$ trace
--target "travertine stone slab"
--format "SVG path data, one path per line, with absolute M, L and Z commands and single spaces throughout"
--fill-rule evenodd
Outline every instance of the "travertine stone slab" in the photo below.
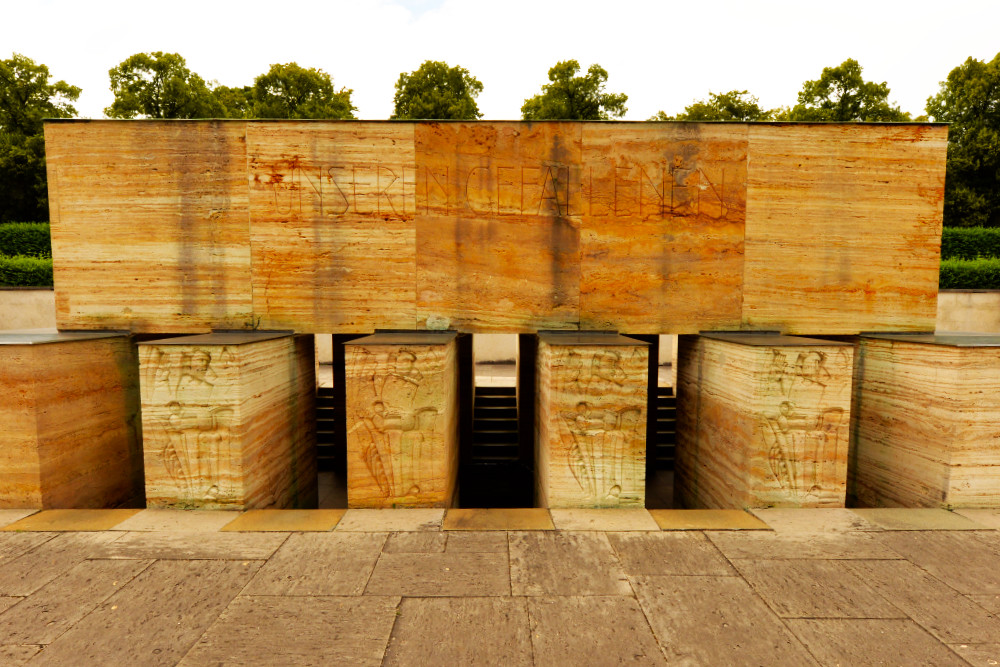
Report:
M 583 125 L 583 159 L 580 246 L 580 325 L 582 329 L 657 333 L 668 330 L 683 333 L 739 327 L 742 293 L 744 228 L 746 212 L 748 125 L 734 124 L 654 123 L 602 123 Z
M 767 531 L 756 531 L 752 533 L 725 531 L 713 531 L 705 533 L 727 558 L 764 559 L 897 559 L 901 556 L 883 540 L 881 534 L 865 533 L 836 533 L 826 534 L 804 533 L 778 533 Z
M 805 649 L 788 631 L 779 619 L 741 578 L 729 576 L 641 576 L 633 580 L 637 598 L 668 659 L 679 664 L 716 665 L 730 664 L 799 666 L 816 664 Z
M 959 514 L 938 508 L 856 508 L 849 511 L 884 530 L 985 530 L 987 526 Z
M 332 533 L 304 533 L 291 535 L 279 551 L 272 556 L 247 588 L 246 595 L 292 595 L 296 596 L 347 595 L 362 595 L 387 537 L 386 533 Z
M 315 507 L 317 490 L 315 447 L 315 381 L 314 348 L 311 335 L 249 334 L 212 334 L 152 341 L 140 344 L 143 435 L 147 506 L 156 507 L 223 509 L 296 508 Z
M 490 123 L 417 123 L 413 127 L 417 164 L 417 303 L 419 328 L 488 332 L 528 332 L 540 329 L 577 329 L 580 309 L 581 124 L 564 122 L 534 123 L 498 122 Z
M 1000 570 L 996 567 L 1000 559 L 1000 541 L 988 539 L 983 533 L 946 531 L 916 531 L 896 532 L 885 532 L 881 537 L 883 543 L 912 563 L 961 593 L 969 595 L 1000 593 Z
M 200 510 L 146 509 L 116 525 L 112 530 L 125 531 L 166 531 L 189 532 L 216 532 L 239 516 L 239 511 Z
M 370 331 L 379 328 L 414 328 L 416 324 L 416 173 L 412 124 L 382 123 L 251 122 L 247 127 L 247 147 L 250 189 L 250 231 L 254 311 L 262 328 L 293 329 L 304 332 Z
M 542 531 L 536 532 L 509 532 L 511 590 L 514 595 L 631 595 L 632 591 L 624 571 L 605 535 L 601 533 L 584 532 Z
M 114 334 L 0 334 L 0 508 L 98 508 L 123 506 L 142 495 L 142 456 L 137 424 L 139 417 L 139 384 L 136 348 L 129 336 Z
M 100 510 L 86 509 L 53 509 L 39 511 L 0 529 L 0 531 L 86 532 L 91 531 L 103 531 L 110 530 L 123 521 L 142 511 L 138 509 L 104 509 Z
M 68 533 L 57 535 L 21 557 L 10 560 L 0 560 L 0 595 L 13 596 L 27 596 L 63 574 L 81 562 L 100 553 L 103 547 L 117 539 L 118 534 L 107 532 L 95 532 L 91 533 Z
M 815 618 L 827 617 L 842 618 L 892 618 L 905 616 L 863 580 L 853 575 L 848 566 L 851 561 L 806 559 L 786 560 L 753 560 L 731 559 L 732 563 L 743 577 L 780 617 Z
M 842 508 L 772 508 L 770 509 L 755 509 L 752 513 L 763 521 L 773 530 L 779 533 L 828 535 L 834 533 L 865 531 L 877 531 L 881 529 L 876 523 L 871 523 L 854 511 Z
M 473 531 L 453 530 L 447 534 L 446 551 L 453 552 L 508 553 L 508 539 L 505 532 L 493 531 Z
M 172 121 L 109 121 L 47 124 L 45 128 L 57 325 L 63 329 L 127 329 L 138 332 L 206 332 L 212 329 L 252 328 L 251 277 L 246 138 L 246 124 L 211 121 L 188 123 Z
M 660 531 L 659 527 L 647 510 L 641 509 L 604 508 L 600 509 L 554 509 L 550 511 L 556 530 L 595 531 Z
M 382 665 L 403 667 L 422 664 L 479 665 L 495 664 L 516 667 L 528 667 L 534 664 L 525 598 L 509 597 L 478 597 L 474 598 L 406 598 L 401 602 Z
M 748 127 L 747 205 L 743 295 L 743 328 L 772 329 L 794 334 L 837 334 L 864 331 L 930 331 L 935 326 L 947 132 L 945 126 L 817 124 L 755 124 Z
M 655 509 L 648 511 L 663 531 L 720 530 L 771 530 L 768 525 L 745 510 L 675 510 Z
M 786 623 L 790 629 L 824 665 L 934 665 L 944 667 L 965 667 L 969 664 L 950 651 L 948 647 L 932 638 L 920 625 L 909 619 L 787 619 Z
M 600 507 L 643 508 L 645 504 L 645 473 L 648 354 L 647 343 L 613 334 L 539 334 L 536 365 L 535 470 L 537 503 L 544 508 L 593 508 Z
M 395 510 L 381 510 L 357 509 L 347 510 L 336 527 L 337 531 L 383 532 L 390 531 L 437 531 L 441 530 L 445 510 L 426 508 L 410 508 Z
M 313 510 L 251 510 L 241 514 L 235 519 L 221 528 L 222 531 L 251 532 L 323 532 L 333 530 L 346 511 L 342 509 L 315 509 Z
M 994 509 L 964 509 L 955 511 L 955 514 L 962 516 L 974 522 L 979 525 L 989 528 L 1000 529 L 1000 508 Z
M 456 337 L 454 333 L 377 334 L 352 341 L 346 345 L 346 356 L 348 508 L 451 507 L 457 479 L 458 447 L 458 370 Z
M 447 541 L 447 534 L 443 532 L 417 531 L 419 532 L 399 532 L 391 534 L 383 548 L 383 553 L 440 553 L 445 551 L 445 545 Z
M 555 530 L 549 510 L 542 508 L 462 508 L 448 510 L 443 523 L 443 529 L 451 531 L 497 531 L 520 530 Z
M 85 560 L 52 581 L 35 593 L 18 607 L 17 613 L 0 615 L 0 634 L 6 642 L 24 644 L 49 644 L 109 597 L 126 585 L 138 574 L 154 561 Z
M 533 654 L 537 665 L 625 664 L 668 665 L 637 601 L 630 597 L 608 596 L 560 596 L 528 598 Z
M 260 566 L 260 562 L 207 560 L 195 562 L 157 561 L 46 648 L 36 662 L 46 665 L 99 664 L 175 665 L 243 588 Z
M 0 527 L 6 526 L 29 516 L 38 510 L 12 509 L 6 509 L 4 510 L 0 510 Z
M 853 493 L 866 506 L 1000 508 L 1000 379 L 1000 336 L 917 335 L 909 336 L 861 336 L 859 344 L 856 451 L 851 483 Z
M 365 595 L 399 595 L 409 597 L 465 597 L 510 595 L 511 583 L 507 553 L 450 552 L 436 553 L 387 553 L 383 551 L 365 589 Z
M 343 665 L 376 666 L 380 664 L 396 617 L 399 599 L 390 597 L 361 598 L 314 596 L 303 602 L 303 598 L 263 596 L 241 596 L 236 598 L 180 662 L 180 666 L 196 667 L 219 664 Z
M 778 335 L 709 334 L 679 339 L 677 434 L 675 494 L 684 507 L 731 508 L 764 507 L 845 507 L 853 361 L 853 347 L 846 343 Z
M 122 559 L 195 560 L 260 560 L 269 558 L 288 538 L 288 533 L 246 534 L 237 533 L 171 532 L 128 532 L 123 533 L 110 533 L 118 538 L 94 551 L 93 558 Z
M 691 532 L 628 533 L 608 533 L 608 538 L 617 553 L 626 573 L 630 575 L 699 575 L 718 576 L 735 575 L 736 573 L 714 545 L 703 534 Z

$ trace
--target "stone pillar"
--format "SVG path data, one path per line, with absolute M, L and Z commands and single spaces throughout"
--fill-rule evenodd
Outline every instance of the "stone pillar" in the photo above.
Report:
M 111 333 L 4 333 L 0 334 L 0 508 L 110 508 L 142 501 L 142 458 L 137 429 L 139 414 L 138 364 L 134 345 L 128 335 Z
M 348 504 L 350 508 L 451 507 L 455 492 L 458 462 L 458 363 L 456 333 L 408 333 L 380 333 L 351 341 L 344 346 L 346 356 Z
M 964 334 L 923 335 L 868 335 L 860 337 L 859 348 L 855 453 L 852 457 L 851 491 L 861 503 L 871 506 L 967 508 L 1000 508 L 1000 336 Z
M 536 397 L 536 498 L 538 506 L 556 508 L 645 507 L 645 475 L 648 351 L 646 343 L 615 334 L 552 333 L 538 335 Z
M 848 343 L 773 334 L 710 334 L 680 337 L 679 352 L 675 498 L 687 508 L 845 507 L 853 361 L 853 347 Z
M 312 336 L 265 333 L 215 333 L 150 341 L 140 344 L 143 443 L 147 507 L 179 507 L 229 509 L 292 508 L 315 508 L 317 500 L 314 346 Z

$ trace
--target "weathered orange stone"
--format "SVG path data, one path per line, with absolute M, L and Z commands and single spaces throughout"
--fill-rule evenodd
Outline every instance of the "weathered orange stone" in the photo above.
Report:
M 457 336 L 453 333 L 414 333 L 382 333 L 354 340 L 346 344 L 346 359 L 348 506 L 354 508 L 424 507 L 451 507 L 456 487 L 458 455 Z
M 645 463 L 648 371 L 649 355 L 647 343 L 615 334 L 558 334 L 539 334 L 536 388 L 536 479 L 537 505 L 550 508 L 645 507 Z
M 853 360 L 853 347 L 847 343 L 769 334 L 708 334 L 680 337 L 679 346 L 675 496 L 686 508 L 734 509 L 760 507 L 841 507 L 845 506 Z
M 74 333 L 22 333 L 0 332 L 0 508 L 52 509 L 111 508 L 142 500 L 142 454 L 136 426 L 139 418 L 138 364 L 135 347 L 129 336 L 118 334 Z
M 146 498 L 148 507 L 183 507 L 233 509 L 256 509 L 315 508 L 317 491 L 314 350 L 312 336 L 236 333 L 179 337 L 140 343 L 142 413 Z

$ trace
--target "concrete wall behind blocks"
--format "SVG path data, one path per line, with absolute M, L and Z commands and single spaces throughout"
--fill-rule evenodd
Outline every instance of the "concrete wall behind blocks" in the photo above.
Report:
M 362 333 L 382 329 L 448 329 L 477 333 L 522 333 L 543 330 L 607 330 L 646 334 L 682 334 L 708 330 L 771 329 L 804 334 L 853 334 L 861 331 L 934 329 L 947 127 L 928 124 L 801 124 L 562 122 L 51 121 L 45 127 L 58 325 L 66 329 L 120 328 L 156 333 L 265 328 L 310 333 Z

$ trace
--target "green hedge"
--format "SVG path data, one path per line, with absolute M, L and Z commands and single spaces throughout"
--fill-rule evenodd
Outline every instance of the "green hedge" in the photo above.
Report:
M 953 259 L 942 260 L 941 265 L 939 284 L 939 289 L 1000 289 L 1000 258 L 982 258 L 973 260 Z
M 51 258 L 46 258 L 27 256 L 17 256 L 9 257 L 0 255 L 0 286 L 51 287 L 53 283 L 53 267 Z
M 971 227 L 967 228 L 943 228 L 941 254 L 942 260 L 955 259 L 971 260 L 983 257 L 1000 257 L 1000 228 Z
M 50 227 L 48 223 L 38 222 L 12 222 L 0 224 L 0 255 L 5 255 L 10 257 L 19 256 L 51 257 Z

